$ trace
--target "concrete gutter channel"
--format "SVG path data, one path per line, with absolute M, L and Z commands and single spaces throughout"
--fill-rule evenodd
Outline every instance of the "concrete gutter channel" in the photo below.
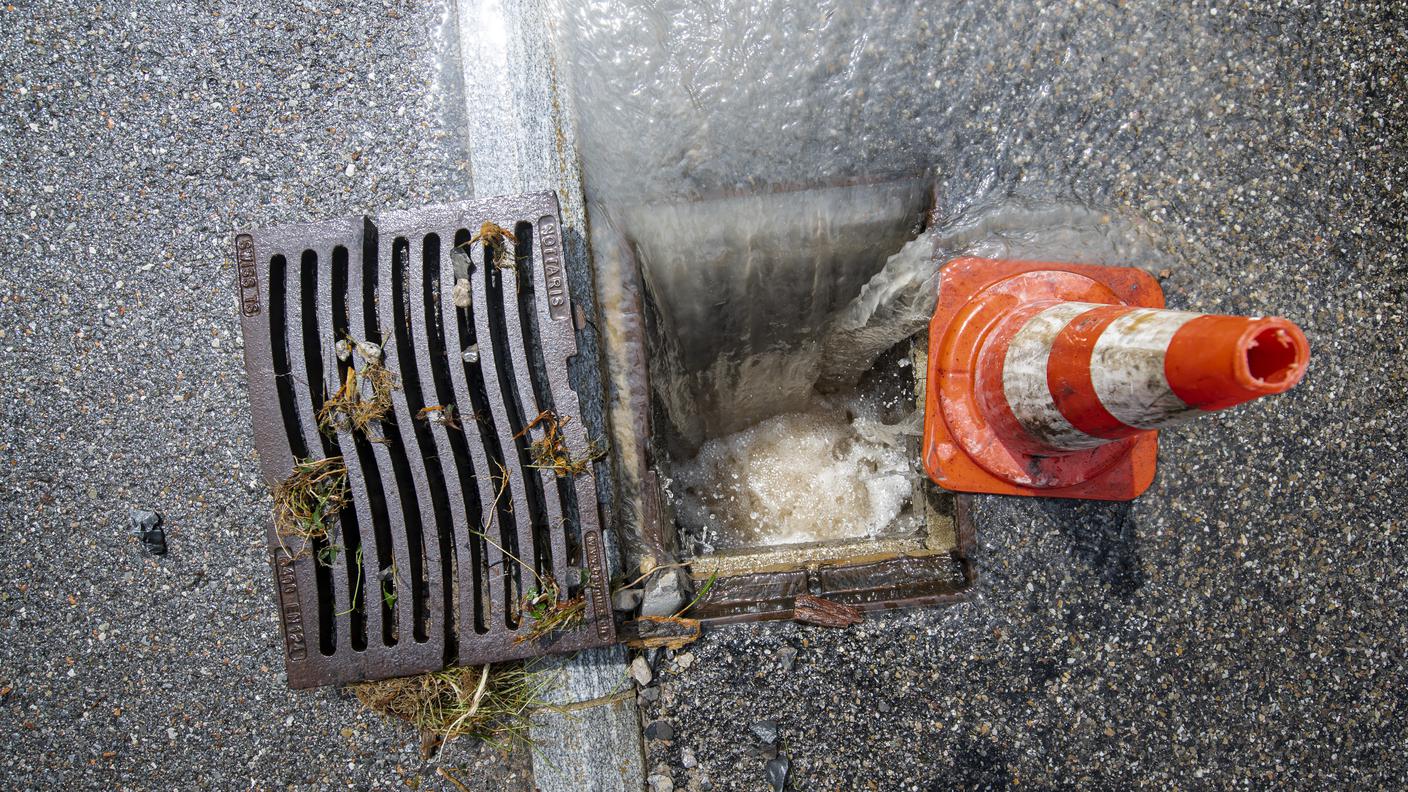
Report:
M 718 626 L 685 651 L 656 653 L 645 686 L 632 681 L 620 647 L 563 658 L 559 705 L 610 697 L 637 685 L 636 696 L 538 719 L 532 763 L 460 743 L 439 760 L 471 789 L 771 789 L 896 789 L 1203 787 L 1393 788 L 1408 770 L 1399 745 L 1408 720 L 1398 678 L 1408 645 L 1402 524 L 1408 374 L 1403 351 L 1408 201 L 1406 9 L 1372 2 L 1352 10 L 1227 7 L 1109 13 L 1074 4 L 1053 10 L 1086 55 L 1055 85 L 1075 103 L 1047 102 L 1000 154 L 1016 186 L 1057 180 L 1077 166 L 1113 210 L 1146 218 L 1173 241 L 1179 263 L 1161 277 L 1171 305 L 1234 313 L 1285 312 L 1305 327 L 1316 355 L 1307 381 L 1289 395 L 1165 436 L 1159 480 L 1141 501 L 1116 505 L 975 498 L 977 587 L 964 605 L 873 616 L 846 631 L 777 623 Z M 0 89 L 0 173 L 0 517 L 13 553 L 0 578 L 0 730 L 10 747 L 0 759 L 0 785 L 10 788 L 456 788 L 418 758 L 411 736 L 364 713 L 346 693 L 286 691 L 261 536 L 267 508 L 251 447 L 227 249 L 231 229 L 549 188 L 560 196 L 567 255 L 586 257 L 588 224 L 554 3 L 475 2 L 386 7 L 368 2 L 317 9 L 232 5 L 216 15 L 179 9 L 86 7 L 0 10 L 0 50 L 12 76 Z M 129 506 L 162 512 L 169 553 L 155 558 L 126 530 Z M 1161 62 L 1165 78 L 1129 85 L 1120 58 Z M 977 115 L 973 135 L 999 136 L 998 119 Z

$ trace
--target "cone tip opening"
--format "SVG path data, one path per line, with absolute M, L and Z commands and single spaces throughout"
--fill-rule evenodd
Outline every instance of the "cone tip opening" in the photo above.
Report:
M 1294 323 L 1279 317 L 1272 317 L 1253 323 L 1237 344 L 1244 356 L 1237 368 L 1238 378 L 1247 389 L 1269 394 L 1285 392 L 1298 383 L 1304 375 L 1309 360 L 1309 345 L 1303 333 Z

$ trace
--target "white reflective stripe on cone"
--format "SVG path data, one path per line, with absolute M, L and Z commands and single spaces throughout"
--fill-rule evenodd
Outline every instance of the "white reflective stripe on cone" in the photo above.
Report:
M 1012 413 L 1025 430 L 1035 438 L 1056 448 L 1081 449 L 1096 447 L 1110 441 L 1086 433 L 1073 426 L 1057 409 L 1048 386 L 1047 368 L 1053 341 L 1069 323 L 1084 312 L 1105 306 L 1089 303 L 1068 302 L 1055 305 L 1033 316 L 1012 336 L 1003 363 L 1003 392 Z
M 1166 352 L 1175 333 L 1185 324 L 1202 314 L 1153 309 L 1137 309 L 1114 320 L 1097 339 L 1092 351 L 1090 374 L 1096 395 L 1111 415 L 1127 425 L 1143 429 L 1156 429 L 1175 424 L 1200 412 L 1182 401 L 1171 389 L 1165 373 Z

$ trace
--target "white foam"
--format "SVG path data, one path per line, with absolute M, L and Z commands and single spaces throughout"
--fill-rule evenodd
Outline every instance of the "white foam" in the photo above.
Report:
M 917 432 L 917 417 L 900 425 L 885 425 L 872 416 L 854 411 L 860 405 L 817 402 L 810 410 L 774 416 L 743 431 L 706 442 L 692 460 L 676 467 L 670 486 L 678 514 L 686 525 L 703 527 L 703 539 L 716 549 L 763 545 L 771 546 L 881 535 L 893 527 L 912 494 L 913 476 L 902 435 Z

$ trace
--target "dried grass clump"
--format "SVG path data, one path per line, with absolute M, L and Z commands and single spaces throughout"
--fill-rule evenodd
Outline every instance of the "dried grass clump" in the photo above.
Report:
M 392 409 L 392 391 L 399 386 L 395 375 L 381 363 L 379 349 L 375 345 L 353 341 L 350 345 L 359 350 L 366 348 L 377 349 L 377 355 L 364 357 L 361 369 L 349 365 L 345 379 L 337 391 L 325 400 L 316 417 L 320 431 L 330 434 L 339 431 L 364 431 L 373 422 L 383 420 Z
M 296 461 L 291 476 L 274 486 L 273 493 L 275 530 L 280 537 L 296 537 L 307 543 L 314 540 L 327 538 L 340 510 L 351 501 L 347 481 L 348 472 L 341 455 L 322 459 L 308 459 Z
M 503 270 L 516 270 L 517 262 L 515 255 L 509 251 L 510 243 L 515 244 L 519 241 L 516 236 L 509 230 L 492 222 L 486 221 L 481 226 L 479 232 L 464 245 L 470 247 L 477 243 L 483 245 L 488 254 L 489 259 L 496 268 Z
M 585 611 L 585 598 L 581 596 L 566 600 L 560 600 L 561 589 L 553 578 L 547 575 L 538 577 L 539 587 L 528 591 L 522 603 L 522 613 L 529 620 L 527 631 L 515 638 L 515 644 L 546 637 L 556 633 L 573 629 L 583 624 Z
M 364 706 L 380 715 L 409 723 L 420 732 L 423 752 L 432 753 L 436 746 L 456 737 L 469 736 L 500 748 L 509 748 L 515 740 L 527 737 L 532 712 L 545 705 L 543 697 L 552 683 L 551 673 L 535 671 L 521 663 L 472 668 L 458 667 L 416 676 L 353 684 L 349 686 Z
M 558 477 L 572 477 L 589 471 L 591 463 L 603 457 L 606 452 L 594 441 L 588 441 L 587 456 L 580 458 L 573 457 L 561 429 L 572 419 L 569 415 L 560 417 L 550 410 L 543 410 L 514 438 L 526 435 L 535 427 L 543 426 L 544 436 L 530 444 L 529 453 L 532 463 L 529 467 L 552 470 Z

